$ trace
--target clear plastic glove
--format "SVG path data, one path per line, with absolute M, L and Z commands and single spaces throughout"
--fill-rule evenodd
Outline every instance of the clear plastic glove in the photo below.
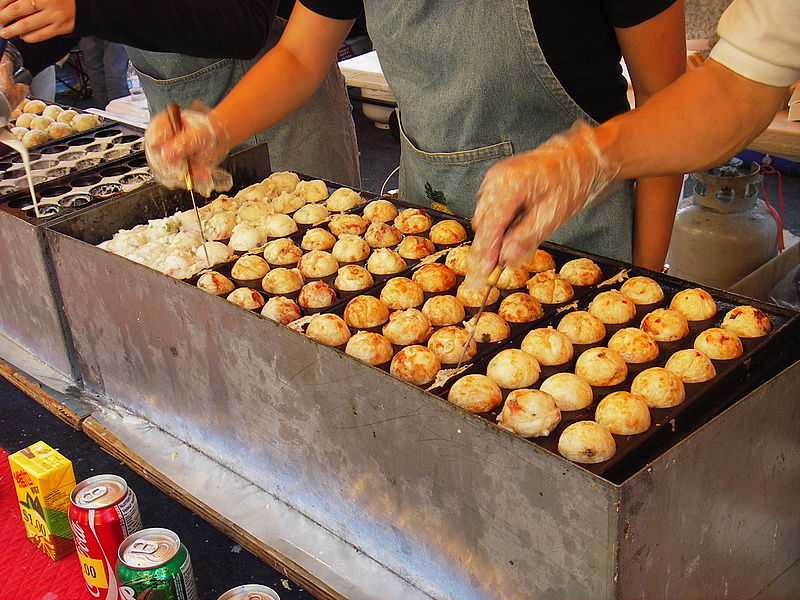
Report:
M 605 160 L 596 143 L 593 129 L 585 123 L 578 122 L 570 129 L 554 136 L 535 149 L 498 162 L 487 171 L 479 191 L 479 198 L 472 224 L 476 234 L 468 259 L 467 285 L 473 288 L 482 286 L 498 263 L 513 268 L 522 265 L 532 257 L 539 244 L 565 222 L 596 199 L 613 180 L 619 169 Z
M 27 95 L 29 90 L 28 86 L 22 83 L 16 83 L 14 80 L 14 75 L 22 66 L 22 59 L 17 49 L 11 43 L 7 43 L 6 49 L 0 62 L 0 93 L 6 101 L 9 108 L 8 113 L 0 115 L 8 122 L 11 111 L 18 106 Z M 5 109 L 1 112 L 5 113 Z
M 156 181 L 171 189 L 186 188 L 186 173 L 190 168 L 195 191 L 206 197 L 215 191 L 220 192 L 232 188 L 232 177 L 228 172 L 218 167 L 229 151 L 229 136 L 223 127 L 216 122 L 207 108 L 198 104 L 188 109 L 181 109 L 182 129 L 176 132 L 165 110 L 151 120 L 145 135 L 145 150 L 148 161 Z

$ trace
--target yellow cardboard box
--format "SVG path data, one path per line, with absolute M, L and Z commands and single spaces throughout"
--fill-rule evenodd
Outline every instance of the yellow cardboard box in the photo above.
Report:
M 70 494 L 76 483 L 71 462 L 43 441 L 39 441 L 9 456 L 9 462 L 27 538 L 43 552 L 53 560 L 59 560 L 75 549 L 68 519 L 68 511 L 70 503 Z

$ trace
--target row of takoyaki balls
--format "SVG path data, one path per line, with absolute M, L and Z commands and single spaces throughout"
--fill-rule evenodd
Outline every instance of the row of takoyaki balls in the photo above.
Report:
M 593 387 L 602 389 L 622 384 L 628 376 L 628 363 L 645 363 L 655 360 L 661 350 L 656 342 L 675 341 L 689 334 L 688 320 L 707 321 L 716 314 L 716 302 L 702 289 L 683 290 L 673 297 L 669 309 L 657 309 L 644 317 L 640 326 L 617 329 L 604 347 L 591 347 L 579 355 L 572 372 L 556 373 L 540 384 L 538 389 L 532 389 L 539 379 L 541 367 L 566 366 L 573 359 L 574 345 L 593 344 L 605 338 L 605 325 L 623 323 L 633 319 L 636 304 L 654 304 L 663 299 L 663 291 L 653 279 L 635 277 L 622 286 L 633 298 L 619 292 L 607 297 L 613 299 L 597 303 L 600 293 L 585 311 L 573 311 L 563 317 L 556 328 L 539 328 L 527 333 L 518 348 L 505 349 L 490 359 L 484 374 L 469 374 L 455 381 L 448 393 L 448 400 L 472 412 L 485 413 L 504 405 L 497 418 L 500 426 L 525 437 L 548 436 L 561 420 L 561 412 L 587 409 L 594 400 Z M 727 312 L 719 328 L 708 328 L 697 335 L 693 347 L 673 352 L 663 367 L 651 367 L 638 373 L 627 390 L 618 390 L 606 395 L 595 408 L 593 421 L 582 421 L 568 426 L 561 435 L 558 448 L 562 455 L 577 462 L 594 463 L 609 460 L 617 450 L 613 435 L 635 435 L 647 431 L 651 425 L 650 408 L 668 408 L 679 405 L 686 397 L 684 384 L 705 382 L 717 375 L 712 360 L 729 360 L 742 355 L 741 337 L 762 337 L 771 331 L 769 316 L 753 306 L 739 306 Z M 619 318 L 626 310 L 631 319 Z M 507 392 L 504 404 L 502 389 Z
M 96 127 L 100 124 L 100 116 L 88 113 L 83 113 L 70 109 L 66 109 L 54 104 L 49 105 L 42 101 L 37 99 L 30 100 L 26 99 L 11 113 L 9 126 L 12 132 L 26 147 L 30 147 L 45 143 L 50 140 L 60 138 Z

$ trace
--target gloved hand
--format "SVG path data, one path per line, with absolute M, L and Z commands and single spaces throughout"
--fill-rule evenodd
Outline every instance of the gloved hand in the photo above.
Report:
M 597 198 L 613 180 L 619 168 L 608 163 L 602 155 L 594 136 L 594 130 L 585 123 L 578 122 L 570 129 L 554 136 L 535 149 L 498 162 L 487 171 L 479 191 L 479 198 L 472 224 L 476 234 L 468 259 L 467 285 L 474 288 L 483 286 L 498 262 L 512 268 L 522 265 L 532 257 L 539 244 L 561 225 Z
M 16 83 L 14 80 L 14 75 L 22 66 L 22 58 L 18 51 L 11 43 L 7 43 L 6 49 L 0 62 L 0 92 L 7 102 L 9 110 L 7 114 L 0 115 L 6 118 L 6 124 L 11 113 L 27 95 L 29 90 L 28 86 L 22 83 Z
M 209 110 L 198 103 L 189 109 L 181 109 L 182 129 L 176 133 L 166 111 L 157 114 L 152 120 L 145 133 L 145 152 L 155 180 L 171 189 L 186 188 L 185 174 L 190 166 L 195 191 L 207 197 L 214 191 L 225 191 L 231 188 L 233 183 L 231 175 L 217 166 L 229 152 L 229 136 L 223 127 L 216 122 Z

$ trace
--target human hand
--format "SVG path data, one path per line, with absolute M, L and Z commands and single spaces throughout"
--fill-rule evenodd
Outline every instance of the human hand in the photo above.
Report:
M 0 31 L 0 36 L 7 39 L 17 36 L 27 43 L 39 42 L 60 35 L 72 33 L 75 23 L 75 0 L 0 0 L 0 23 L 3 27 Z
M 17 50 L 11 43 L 7 43 L 5 51 L 0 62 L 0 93 L 8 105 L 8 113 L 3 116 L 9 117 L 13 109 L 19 105 L 26 96 L 29 90 L 28 86 L 22 83 L 17 83 L 13 80 L 15 74 L 22 64 L 22 59 Z
M 191 109 L 180 109 L 180 120 L 182 124 L 178 132 L 166 110 L 158 114 L 151 120 L 145 135 L 145 152 L 153 174 L 158 182 L 171 189 L 186 187 L 186 178 L 187 168 L 191 172 L 194 188 L 200 194 L 207 197 L 214 191 L 226 191 L 232 187 L 232 179 L 229 173 L 217 166 L 229 151 L 229 136 L 225 130 L 213 117 L 209 110 L 198 104 Z
M 478 204 L 472 223 L 476 233 L 468 259 L 467 284 L 474 288 L 483 285 L 498 262 L 513 268 L 523 264 L 532 257 L 539 244 L 561 225 L 598 197 L 614 178 L 619 169 L 605 160 L 596 142 L 593 128 L 579 121 L 568 131 L 555 135 L 535 149 L 498 162 L 488 170 L 480 187 Z

